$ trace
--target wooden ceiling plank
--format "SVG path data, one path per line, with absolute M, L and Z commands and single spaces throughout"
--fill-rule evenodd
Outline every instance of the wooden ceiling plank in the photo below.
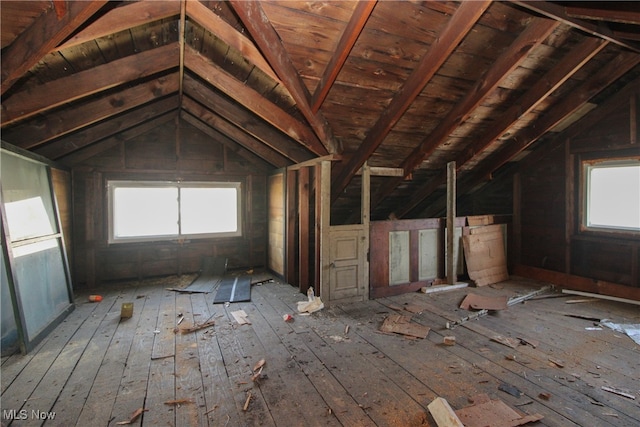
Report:
M 38 18 L 34 22 L 28 29 L 22 32 L 10 46 L 3 50 L 0 93 L 3 94 L 44 56 L 71 34 L 106 4 L 108 0 L 96 0 L 92 1 L 76 1 L 68 2 L 68 11 L 60 20 L 52 8 Z
M 186 8 L 186 12 L 188 17 L 200 25 L 206 30 L 212 33 L 226 44 L 241 52 L 242 56 L 257 67 L 276 82 L 281 83 L 281 81 L 263 56 L 250 39 L 238 31 L 198 0 L 187 1 Z
M 128 2 L 122 6 L 117 7 L 111 10 L 64 43 L 52 50 L 61 50 L 116 33 L 125 30 L 175 16 L 180 15 L 180 2 L 170 1 L 142 0 L 144 1 Z
M 420 61 L 403 86 L 394 97 L 387 108 L 383 112 L 378 120 L 369 131 L 357 150 L 336 176 L 332 189 L 332 201 L 336 200 L 357 172 L 379 146 L 393 127 L 458 45 L 479 19 L 492 2 L 488 1 L 473 1 L 462 3 L 424 57 Z
M 498 86 L 500 82 L 524 60 L 532 50 L 543 42 L 560 24 L 556 21 L 544 18 L 536 18 L 529 23 L 527 27 L 495 62 L 467 93 L 463 99 L 455 105 L 432 132 L 421 142 L 403 162 L 401 167 L 405 169 L 405 176 L 409 175 L 416 167 L 448 138 L 454 130 L 467 120 L 471 114 L 494 89 Z
M 153 80 L 122 91 L 112 95 L 70 107 L 61 112 L 48 114 L 45 118 L 24 122 L 3 131 L 3 139 L 17 146 L 27 149 L 33 149 L 47 142 L 95 123 L 178 91 L 178 73 L 176 72 Z
M 177 110 L 179 106 L 179 100 L 177 94 L 149 104 L 121 116 L 116 120 L 107 120 L 85 128 L 78 132 L 65 136 L 35 150 L 35 152 L 51 159 L 57 159 L 67 156 L 75 151 L 104 139 L 106 137 L 116 135 L 130 128 L 146 121 L 167 113 L 173 110 Z
M 572 5 L 570 6 L 565 6 L 565 10 L 568 16 L 574 18 L 621 23 L 634 24 L 636 25 L 640 24 L 640 12 L 638 12 L 638 5 L 636 4 L 631 6 L 636 10 L 625 10 L 619 9 L 598 7 L 598 5 L 594 5 L 594 7 L 584 7 Z M 600 5 L 606 5 L 606 3 Z
M 291 60 L 276 31 L 271 24 L 258 1 L 250 0 L 230 0 L 231 5 L 273 68 L 276 72 L 295 101 L 298 108 L 315 132 L 327 152 L 320 154 L 337 153 L 341 151 L 340 145 L 336 140 L 329 124 L 320 112 L 314 112 L 309 104 L 310 95 Z
M 185 93 L 190 97 L 218 114 L 225 119 L 278 152 L 290 159 L 295 163 L 311 159 L 313 155 L 299 144 L 264 122 L 242 107 L 220 95 L 188 75 L 185 75 L 184 82 Z
M 210 137 L 216 142 L 220 143 L 230 150 L 251 163 L 265 170 L 269 169 L 273 166 L 268 163 L 263 159 L 234 141 L 212 128 L 208 125 L 189 113 L 188 111 L 181 111 L 180 118 Z
M 610 43 L 598 38 L 589 37 L 572 51 L 558 64 L 541 78 L 506 111 L 500 115 L 499 119 L 489 127 L 487 131 L 455 158 L 458 171 L 467 163 L 488 147 L 507 131 L 518 119 L 531 111 L 580 69 L 585 64 Z M 432 179 L 413 194 L 410 202 L 406 204 L 398 211 L 393 213 L 398 217 L 402 217 L 429 196 L 441 185 L 446 181 L 446 175 L 442 175 Z M 383 198 L 390 194 L 389 190 L 384 188 L 377 193 Z
M 535 125 L 514 136 L 512 142 L 480 164 L 478 168 L 466 174 L 461 186 L 461 194 L 472 188 L 522 151 L 567 117 L 585 104 L 594 96 L 621 77 L 632 68 L 640 63 L 640 55 L 634 52 L 627 51 L 622 53 L 599 70 L 577 88 L 571 92 L 571 96 L 565 97 L 555 105 L 537 121 Z
M 568 16 L 565 10 L 562 6 L 546 1 L 536 1 L 510 0 L 512 3 L 529 10 L 559 21 L 574 28 L 604 39 L 638 53 L 640 53 L 640 47 L 615 37 L 611 31 L 589 22 Z
M 133 55 L 84 71 L 25 90 L 14 94 L 2 102 L 2 117 L 1 121 L 3 127 L 10 124 L 87 96 L 118 86 L 136 79 L 145 77 L 175 67 L 179 53 L 177 42 L 159 48 Z
M 182 108 L 191 114 L 237 143 L 254 153 L 266 161 L 278 168 L 290 165 L 291 161 L 266 145 L 244 132 L 244 131 L 190 98 L 184 97 L 182 103 Z
M 161 115 L 139 125 L 134 125 L 134 127 L 110 136 L 77 150 L 67 154 L 59 160 L 63 163 L 70 167 L 80 164 L 91 158 L 104 152 L 116 146 L 139 136 L 165 123 L 175 119 L 175 113 L 169 112 Z
M 328 63 L 312 97 L 311 102 L 311 108 L 314 113 L 318 112 L 322 104 L 326 98 L 337 77 L 371 14 L 378 0 L 364 0 L 358 2 L 350 19 L 335 49 L 336 54 L 333 55 Z
M 194 73 L 214 86 L 263 119 L 306 147 L 312 152 L 318 155 L 326 155 L 327 151 L 309 127 L 302 123 L 246 85 L 231 76 L 218 66 L 210 61 L 188 46 L 185 47 L 185 66 Z

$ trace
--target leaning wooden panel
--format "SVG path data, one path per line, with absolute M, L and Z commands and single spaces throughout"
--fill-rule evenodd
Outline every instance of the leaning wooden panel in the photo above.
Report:
M 507 280 L 509 276 L 507 269 L 504 245 L 504 238 L 501 225 L 492 225 L 470 230 L 470 234 L 462 237 L 465 256 L 469 277 L 475 282 L 476 286 L 483 286 Z

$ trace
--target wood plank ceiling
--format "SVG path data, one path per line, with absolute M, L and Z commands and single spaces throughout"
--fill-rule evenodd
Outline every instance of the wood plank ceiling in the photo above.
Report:
M 618 92 L 637 87 L 640 77 L 640 16 L 637 2 L 502 2 L 480 1 L 453 2 L 373 1 L 202 1 L 192 0 L 123 2 L 107 1 L 2 1 L 2 140 L 71 166 L 168 121 L 181 118 L 249 159 L 259 158 L 277 168 L 329 154 L 340 156 L 334 164 L 332 190 L 334 217 L 346 222 L 359 207 L 359 168 L 364 164 L 397 169 L 400 176 L 373 176 L 372 219 L 436 215 L 442 207 L 446 163 L 455 159 L 460 177 L 458 194 L 465 194 L 551 138 L 570 122 Z

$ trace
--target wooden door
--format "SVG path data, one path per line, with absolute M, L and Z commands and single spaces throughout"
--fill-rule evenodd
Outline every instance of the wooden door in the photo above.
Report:
M 338 302 L 359 301 L 368 299 L 368 266 L 367 261 L 368 243 L 363 225 L 350 225 L 348 226 L 330 226 L 329 276 L 329 298 L 332 303 Z

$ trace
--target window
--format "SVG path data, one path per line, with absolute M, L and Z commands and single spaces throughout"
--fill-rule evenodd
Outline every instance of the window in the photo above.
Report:
M 240 183 L 199 182 L 108 181 L 109 223 L 109 243 L 215 237 L 241 236 L 241 212 Z
M 640 157 L 621 160 L 600 160 L 583 162 L 584 184 L 583 195 L 584 205 L 583 224 L 586 229 L 613 231 L 625 231 L 640 232 Z

